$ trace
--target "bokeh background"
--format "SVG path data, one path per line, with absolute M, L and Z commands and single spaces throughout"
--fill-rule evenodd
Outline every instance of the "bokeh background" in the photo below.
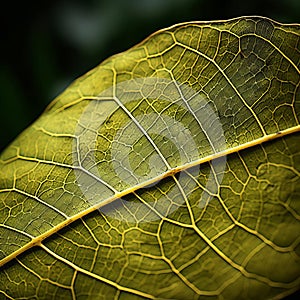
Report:
M 244 15 L 263 15 L 283 23 L 300 23 L 300 0 L 250 0 L 246 1 L 234 0 L 227 1 L 201 0 L 64 0 L 53 1 L 6 1 L 1 10 L 0 23 L 1 40 L 0 49 L 1 53 L 0 86 L 0 151 L 41 114 L 50 101 L 62 91 L 75 79 L 97 65 L 107 57 L 125 50 L 139 42 L 153 32 L 157 30 L 183 21 L 227 19 Z

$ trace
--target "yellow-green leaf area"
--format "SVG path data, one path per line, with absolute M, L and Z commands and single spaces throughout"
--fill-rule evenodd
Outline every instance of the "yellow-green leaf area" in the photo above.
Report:
M 242 17 L 224 21 L 183 23 L 158 31 L 131 49 L 109 58 L 77 80 L 52 102 L 41 116 L 9 145 L 0 158 L 0 299 L 272 299 L 281 299 L 297 291 L 300 285 L 300 147 L 300 96 L 300 26 L 296 24 L 280 24 L 264 17 Z

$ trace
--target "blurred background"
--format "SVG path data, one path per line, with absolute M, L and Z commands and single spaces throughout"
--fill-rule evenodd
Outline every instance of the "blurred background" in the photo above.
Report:
M 0 150 L 7 146 L 15 137 L 41 114 L 50 101 L 68 86 L 72 81 L 100 63 L 107 57 L 125 50 L 139 42 L 153 32 L 157 30 L 183 21 L 227 19 L 244 15 L 261 15 L 269 17 L 279 22 L 290 23 L 300 23 L 300 0 L 253 0 L 245 1 L 233 0 L 227 1 L 195 0 L 63 0 L 53 1 L 16 1 L 7 2 L 1 11 L 0 29 L 1 35 L 0 106 Z

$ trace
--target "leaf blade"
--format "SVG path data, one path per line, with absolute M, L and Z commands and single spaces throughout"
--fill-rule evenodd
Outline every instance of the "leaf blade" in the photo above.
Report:
M 18 251 L 6 240 L 0 244 L 4 264 L 13 259 L 0 275 L 5 283 L 17 267 L 37 279 L 36 290 L 19 292 L 19 297 L 30 292 L 43 298 L 44 289 L 49 290 L 49 297 L 55 297 L 62 291 L 70 298 L 82 293 L 87 297 L 110 293 L 117 297 L 130 297 L 195 299 L 199 296 L 232 298 L 241 296 L 240 286 L 246 285 L 249 298 L 273 296 L 291 292 L 299 285 L 299 260 L 297 252 L 298 236 L 292 233 L 299 231 L 299 170 L 297 142 L 299 138 L 299 102 L 297 97 L 299 86 L 299 60 L 296 41 L 299 36 L 299 26 L 284 26 L 263 18 L 242 18 L 226 22 L 183 24 L 159 32 L 127 52 L 109 59 L 84 77 L 79 79 L 49 107 L 47 111 L 2 154 L 1 167 L 1 214 L 2 230 L 13 228 L 33 240 L 22 242 Z M 143 143 L 134 143 L 135 150 L 129 154 L 138 167 L 128 173 L 118 173 L 109 155 L 113 144 L 118 142 L 118 152 L 125 151 L 130 135 L 118 135 L 118 130 L 131 121 L 130 131 L 142 132 Z M 217 111 L 224 133 L 227 150 L 222 152 L 222 139 L 215 152 L 205 129 L 193 132 L 203 124 L 197 114 L 203 118 L 198 99 L 184 84 L 185 80 L 207 100 L 212 125 L 217 129 L 213 112 Z M 89 104 L 95 102 L 101 107 L 113 107 L 111 116 L 105 120 L 103 131 L 97 131 L 96 152 L 90 144 L 78 138 L 94 125 L 81 118 Z M 162 120 L 171 128 L 177 121 L 188 128 L 200 156 L 194 161 L 194 152 L 176 150 L 166 139 L 174 136 L 174 132 L 164 132 Z M 53 265 L 58 264 L 69 272 L 67 284 L 62 276 L 53 281 L 54 271 L 37 273 L 37 262 L 47 265 L 51 256 Z M 129 91 L 149 93 L 143 100 L 118 102 L 127 93 L 128 75 L 136 85 Z M 146 76 L 165 78 L 174 83 L 161 79 L 148 83 L 150 91 L 141 87 L 139 79 Z M 289 271 L 281 274 L 269 273 L 273 267 L 284 268 L 273 261 L 289 263 Z M 154 152 L 162 161 L 153 172 L 147 167 Z M 259 268 L 259 259 L 262 259 L 271 253 L 272 260 L 266 262 L 266 270 Z M 78 186 L 78 181 L 85 182 L 85 175 L 92 179 L 85 190 Z M 146 286 L 146 276 L 153 278 L 156 288 Z M 99 213 L 95 210 L 106 202 L 112 202 L 112 208 L 101 208 Z M 227 164 L 224 171 L 218 164 L 227 155 Z M 103 228 L 107 223 L 114 234 L 111 238 Z M 90 237 L 80 245 L 76 240 L 80 235 Z M 96 157 L 97 166 L 87 159 L 91 153 Z M 17 287 L 11 287 L 10 294 L 17 298 Z M 283 43 L 278 31 L 290 37 Z M 246 250 L 239 246 L 240 239 L 247 244 Z M 279 229 L 274 229 L 273 218 L 280 224 Z M 157 117 L 144 120 L 143 116 L 152 114 Z M 281 237 L 281 229 L 288 233 L 286 239 Z M 176 98 L 166 105 L 168 95 Z M 107 235 L 107 242 L 100 242 L 102 235 Z M 101 255 L 102 251 L 110 268 L 106 266 Z M 123 170 L 127 162 L 118 160 Z M 35 148 L 29 139 L 35 136 Z M 48 282 L 45 288 L 37 282 Z M 96 202 L 85 196 L 92 194 Z M 110 89 L 111 84 L 122 88 Z M 177 247 L 183 257 L 176 255 Z M 87 281 L 94 287 L 88 290 Z M 93 107 L 91 113 L 100 112 Z M 187 247 L 191 240 L 194 247 Z M 97 183 L 97 189 L 89 188 Z M 124 196 L 128 201 L 118 199 Z M 131 274 L 138 274 L 137 280 Z M 77 131 L 78 122 L 81 131 Z

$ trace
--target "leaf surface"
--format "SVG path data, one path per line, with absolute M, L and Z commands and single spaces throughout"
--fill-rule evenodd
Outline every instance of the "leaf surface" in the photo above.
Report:
M 299 144 L 300 92 L 300 25 L 283 25 L 262 17 L 244 17 L 226 21 L 184 23 L 159 31 L 128 51 L 110 58 L 77 80 L 50 104 L 46 111 L 1 154 L 0 169 L 0 299 L 281 299 L 300 287 L 300 151 Z

